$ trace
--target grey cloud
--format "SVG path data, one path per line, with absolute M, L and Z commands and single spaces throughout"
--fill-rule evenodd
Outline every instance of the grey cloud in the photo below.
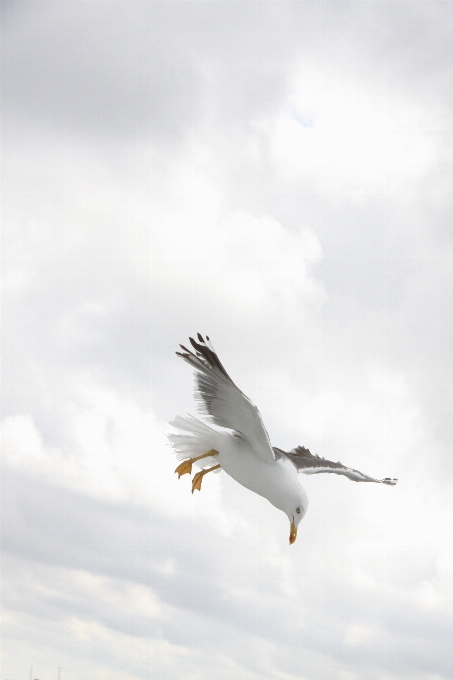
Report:
M 247 585 L 258 595 L 259 606 L 234 598 L 235 585 L 224 571 L 234 566 L 234 555 L 228 553 L 217 534 L 191 517 L 172 518 L 135 506 L 102 502 L 70 491 L 57 488 L 5 468 L 3 472 L 4 500 L 8 512 L 4 518 L 2 544 L 6 553 L 38 565 L 46 579 L 45 566 L 60 569 L 60 584 L 53 581 L 55 590 L 35 589 L 30 581 L 19 589 L 13 587 L 5 598 L 5 605 L 14 610 L 39 613 L 44 618 L 54 619 L 74 615 L 100 621 L 109 628 L 135 636 L 159 636 L 162 629 L 171 643 L 197 648 L 224 635 L 229 653 L 235 656 L 235 641 L 239 635 L 258 636 L 269 644 L 279 646 L 275 653 L 283 669 L 294 673 L 305 649 L 310 654 L 322 653 L 345 664 L 363 664 L 364 677 L 372 677 L 365 669 L 376 664 L 390 672 L 417 673 L 422 669 L 448 677 L 449 665 L 440 652 L 448 640 L 451 622 L 437 613 L 424 612 L 400 598 L 398 610 L 389 610 L 388 598 L 377 602 L 373 593 L 354 588 L 327 564 L 317 564 L 309 543 L 304 549 L 306 555 L 300 575 L 305 625 L 301 626 L 296 609 L 302 605 L 298 595 L 292 603 L 280 592 L 278 566 L 263 563 L 254 575 L 255 583 Z M 161 618 L 137 616 L 132 621 L 119 611 L 110 609 L 65 590 L 64 569 L 79 570 L 145 586 L 155 593 L 164 604 L 175 609 L 172 616 Z M 349 622 L 379 629 L 378 644 L 365 642 L 358 649 L 343 644 L 343 628 Z M 328 616 L 319 606 L 326 596 L 329 602 Z M 169 561 L 174 568 L 167 572 L 160 567 Z M 387 652 L 383 660 L 381 650 L 384 645 Z M 219 552 L 226 564 L 218 563 Z
M 199 110 L 199 76 L 189 61 L 178 59 L 177 33 L 165 30 L 165 19 L 169 8 L 167 4 L 151 3 L 143 19 L 134 20 L 134 10 L 131 4 L 94 3 L 90 6 L 75 1 L 61 6 L 55 3 L 44 3 L 16 11 L 7 31 L 5 49 L 11 57 L 6 63 L 4 77 L 6 98 L 15 111 L 51 125 L 63 125 L 71 131 L 107 136 L 119 130 L 126 137 L 148 130 L 165 137 L 177 135 L 193 123 L 194 116 Z M 163 26 L 159 27 L 159 16 L 153 17 L 163 13 Z
M 334 61 L 355 63 L 357 50 L 361 55 L 360 68 L 396 71 L 401 82 L 411 81 L 417 95 L 444 96 L 448 73 L 439 71 L 439 65 L 448 64 L 448 33 L 438 30 L 446 26 L 447 3 L 412 3 L 408 5 L 372 3 L 332 3 L 314 4 L 260 2 L 200 3 L 65 2 L 65 4 L 42 2 L 38 4 L 7 4 L 4 34 L 3 99 L 6 112 L 18 117 L 100 137 L 151 135 L 155 141 L 178 139 L 203 119 L 209 124 L 209 110 L 227 129 L 231 122 L 242 125 L 252 117 L 278 105 L 287 88 L 287 64 L 295 63 L 314 50 Z
M 360 74 L 356 83 L 378 82 L 380 97 L 398 92 L 427 115 L 427 120 L 404 120 L 405 110 L 390 111 L 402 129 L 427 125 L 438 139 L 447 139 L 450 107 L 450 6 L 446 2 L 71 3 L 4 3 L 3 8 L 3 275 L 6 293 L 3 305 L 3 414 L 31 414 L 44 443 L 78 455 L 68 422 L 73 386 L 88 381 L 126 396 L 162 420 L 193 409 L 190 374 L 172 354 L 196 330 L 210 334 L 232 376 L 259 407 L 277 445 L 305 444 L 326 456 L 340 454 L 335 419 L 312 409 L 321 426 L 308 442 L 305 410 L 323 392 L 340 404 L 352 393 L 372 402 L 371 372 L 376 365 L 402 381 L 388 388 L 389 407 L 379 415 L 344 413 L 352 437 L 357 427 L 368 427 L 367 450 L 351 449 L 343 462 L 376 466 L 364 471 L 393 475 L 397 466 L 406 473 L 394 491 L 411 488 L 443 497 L 451 452 L 451 336 L 450 169 L 435 145 L 433 168 L 405 194 L 392 186 L 356 193 L 323 192 L 310 174 L 283 177 L 273 163 L 268 133 L 254 125 L 286 107 L 294 71 L 311 63 L 319 73 L 334 66 L 340 75 Z M 367 510 L 346 484 L 314 491 L 299 550 L 289 560 L 297 575 L 294 594 L 285 592 L 281 562 L 268 556 L 287 556 L 271 543 L 280 531 L 277 517 L 265 514 L 270 544 L 250 544 L 250 530 L 239 528 L 227 539 L 192 513 L 177 517 L 131 504 L 105 502 L 6 468 L 3 477 L 3 546 L 12 564 L 5 604 L 34 622 L 13 633 L 31 639 L 42 622 L 42 645 L 71 614 L 134 637 L 167 640 L 194 650 L 183 671 L 209 677 L 214 647 L 238 664 L 241 679 L 272 677 L 271 665 L 283 672 L 335 680 L 343 670 L 366 680 L 449 677 L 451 622 L 440 608 L 412 599 L 425 581 L 437 594 L 437 548 L 446 542 L 440 510 L 432 513 L 432 541 L 419 546 L 403 542 L 395 526 L 376 529 L 372 503 Z M 165 233 L 166 221 L 152 210 L 165 193 L 169 212 L 181 201 L 181 186 L 193 202 L 210 198 L 191 186 L 193 168 L 201 167 L 220 189 L 224 210 L 270 215 L 291 232 L 308 225 L 320 239 L 323 257 L 308 273 L 327 295 L 320 308 L 308 308 L 302 299 L 291 315 L 272 301 L 264 309 L 219 303 L 226 283 L 212 266 L 207 274 L 196 258 L 181 256 L 181 280 L 151 248 L 151 231 Z M 170 616 L 156 619 L 109 606 L 74 586 L 65 589 L 65 575 L 75 570 L 111 581 L 107 589 L 138 583 L 159 597 Z M 403 409 L 413 408 L 427 432 L 402 452 L 388 439 L 382 460 L 375 459 L 374 437 L 391 430 L 394 391 L 401 389 Z M 380 567 L 362 564 L 368 587 L 348 572 L 347 550 L 355 550 L 357 563 L 372 545 L 382 548 Z M 254 499 L 241 506 L 241 495 L 225 480 L 225 492 L 246 518 L 258 512 Z M 368 533 L 354 536 L 353 508 L 370 523 Z M 346 642 L 348 626 L 372 630 L 372 637 Z M 145 277 L 138 263 L 141 257 L 160 270 L 161 277 Z M 109 649 L 99 647 L 90 657 L 109 666 Z M 294 396 L 301 408 L 285 421 L 284 410 Z M 332 512 L 351 524 L 340 537 Z M 185 184 L 172 186 L 180 164 L 184 164 Z M 231 666 L 219 663 L 219 677 L 231 677 Z M 387 511 L 393 525 L 405 523 L 395 511 Z M 181 220 L 181 230 L 190 229 L 189 208 Z M 23 581 L 16 579 L 15 564 L 25 567 Z M 261 650 L 269 651 L 269 665 L 260 664 Z M 148 669 L 134 668 L 129 672 L 149 678 Z M 412 505 L 406 510 L 415 520 L 421 519 Z M 210 157 L 201 161 L 191 144 Z M 206 296 L 198 285 L 204 276 Z M 79 644 L 78 660 L 87 653 Z
M 4 469 L 5 502 L 9 508 L 10 521 L 4 523 L 2 544 L 6 553 L 39 563 L 74 569 L 139 583 L 155 591 L 167 604 L 200 617 L 206 636 L 215 638 L 215 633 L 207 631 L 213 624 L 227 626 L 288 644 L 294 637 L 278 602 L 280 588 L 278 572 L 270 564 L 265 572 L 255 574 L 258 582 L 272 599 L 272 590 L 277 597 L 276 605 L 265 603 L 261 612 L 231 598 L 221 576 L 222 568 L 217 563 L 216 545 L 223 553 L 226 548 L 219 543 L 219 536 L 205 525 L 197 523 L 192 516 L 175 518 L 149 512 L 139 507 L 108 504 L 39 482 L 22 475 L 16 477 Z M 170 620 L 166 625 L 170 641 L 179 644 L 198 644 L 200 634 L 199 627 L 188 627 Z M 47 604 L 42 613 L 50 615 L 54 608 L 67 612 L 73 608 L 70 595 Z M 146 635 L 152 622 L 144 621 L 137 634 Z M 175 568 L 168 573 L 161 568 L 170 559 Z M 27 607 L 33 608 L 33 598 L 26 597 Z M 272 624 L 276 616 L 280 623 L 277 631 Z M 106 624 L 105 611 L 96 613 Z M 119 620 L 109 621 L 114 628 L 120 625 Z M 228 561 L 234 564 L 234 556 L 229 556 Z M 21 595 L 21 607 L 26 606 Z
M 6 552 L 40 562 L 90 571 L 112 577 L 128 579 L 156 589 L 169 603 L 184 608 L 197 609 L 205 615 L 231 618 L 233 611 L 225 596 L 215 561 L 215 552 L 209 549 L 219 538 L 207 527 L 194 523 L 193 517 L 174 519 L 146 511 L 140 507 L 106 504 L 70 491 L 53 487 L 23 476 L 16 477 L 4 470 L 5 500 L 11 514 L 11 521 L 4 524 L 3 546 Z M 237 625 L 243 626 L 251 623 L 246 612 L 239 606 L 234 618 Z M 160 565 L 169 559 L 175 562 L 175 573 L 161 573 Z M 20 489 L 28 489 L 24 495 Z
M 265 47 L 256 20 L 255 7 L 248 3 L 235 4 L 225 13 L 225 8 L 216 8 L 215 3 L 201 7 L 188 3 L 175 5 L 165 2 L 141 3 L 92 3 L 67 2 L 63 7 L 51 2 L 16 10 L 10 18 L 5 35 L 4 91 L 7 109 L 16 115 L 24 115 L 49 125 L 64 125 L 68 130 L 108 137 L 113 134 L 126 138 L 148 134 L 156 140 L 178 138 L 196 124 L 215 100 L 225 112 L 225 120 L 232 116 L 237 118 L 277 97 L 280 90 L 279 82 L 285 82 L 282 65 L 260 66 L 259 52 Z M 258 46 L 253 72 L 243 65 Z

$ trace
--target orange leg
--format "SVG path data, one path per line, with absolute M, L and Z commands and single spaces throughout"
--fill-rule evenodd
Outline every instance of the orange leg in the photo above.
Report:
M 218 455 L 218 451 L 212 449 L 208 452 L 204 454 L 194 458 L 190 458 L 183 461 L 175 470 L 178 475 L 178 479 L 185 474 L 191 474 L 192 470 L 192 464 L 197 461 L 204 458 L 213 456 Z
M 192 482 L 192 493 L 196 490 L 202 491 L 201 490 L 201 485 L 203 477 L 208 473 L 220 468 L 221 467 L 218 463 L 218 465 L 212 467 L 204 470 L 202 470 L 194 475 Z

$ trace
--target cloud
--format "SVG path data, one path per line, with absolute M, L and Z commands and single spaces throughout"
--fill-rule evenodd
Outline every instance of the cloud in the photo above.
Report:
M 286 182 L 295 183 L 303 182 L 307 186 L 313 186 L 322 193 L 337 194 L 337 201 L 349 200 L 350 192 L 360 194 L 374 192 L 385 192 L 390 195 L 394 192 L 421 190 L 425 191 L 438 191 L 444 184 L 443 166 L 446 159 L 444 152 L 448 131 L 439 112 L 433 111 L 429 103 L 408 100 L 400 91 L 395 91 L 387 82 L 381 83 L 370 82 L 363 73 L 355 73 L 341 65 L 329 65 L 320 72 L 318 64 L 305 63 L 294 75 L 293 88 L 285 111 L 271 117 L 272 132 L 267 131 L 272 140 L 274 158 Z M 310 125 L 302 124 L 294 115 L 294 111 L 300 111 L 298 116 L 311 121 Z
M 33 424 L 20 416 L 7 419 L 2 437 L 7 455 L 2 475 L 8 512 L 3 524 L 2 545 L 14 574 L 19 568 L 25 575 L 6 578 L 7 590 L 3 600 L 15 626 L 28 625 L 31 617 L 60 622 L 76 650 L 79 640 L 95 640 L 97 664 L 105 640 L 117 640 L 120 650 L 129 638 L 146 641 L 155 650 L 157 668 L 162 649 L 157 642 L 162 637 L 175 648 L 178 663 L 185 663 L 178 650 L 193 650 L 200 666 L 206 645 L 216 647 L 219 634 L 225 639 L 223 669 L 237 663 L 239 673 L 274 673 L 274 668 L 294 674 L 307 655 L 314 668 L 318 653 L 332 659 L 332 671 L 325 665 L 327 677 L 335 677 L 338 667 L 360 667 L 367 678 L 366 664 L 378 663 L 380 647 L 391 648 L 391 637 L 405 631 L 406 641 L 390 654 L 387 670 L 392 674 L 401 663 L 410 675 L 421 664 L 444 672 L 436 660 L 448 634 L 448 581 L 442 562 L 442 532 L 448 524 L 446 510 L 436 506 L 436 488 L 428 489 L 420 506 L 420 487 L 392 496 L 393 489 L 340 486 L 346 480 L 307 480 L 312 504 L 303 526 L 299 553 L 285 554 L 287 525 L 262 498 L 254 497 L 227 479 L 213 478 L 200 495 L 192 497 L 187 484 L 170 477 L 171 459 L 148 415 L 106 393 L 100 395 L 86 388 L 77 394 L 78 407 L 66 401 L 69 429 L 82 436 L 72 450 L 65 453 L 63 466 L 61 452 L 45 449 Z M 439 642 L 414 656 L 418 637 Z M 256 647 L 269 647 L 260 663 L 256 658 Z M 331 553 L 335 553 L 335 568 L 332 572 Z M 133 673 L 142 674 L 138 661 Z
M 273 66 L 262 64 L 257 53 L 253 71 L 242 66 L 250 60 L 251 39 L 256 50 L 269 58 L 272 47 L 266 15 L 262 19 L 264 33 L 256 23 L 257 14 L 251 5 L 237 3 L 226 12 L 212 4 L 204 7 L 202 13 L 190 3 L 177 7 L 164 2 L 114 5 L 100 2 L 91 7 L 71 2 L 64 7 L 48 4 L 39 10 L 29 7 L 26 13 L 11 12 L 5 48 L 15 58 L 8 61 L 4 75 L 4 85 L 7 96 L 7 113 L 33 119 L 42 125 L 64 125 L 66 130 L 106 139 L 118 136 L 123 139 L 151 135 L 156 144 L 178 142 L 212 112 L 225 123 L 232 120 L 244 120 L 255 107 L 273 108 L 285 86 L 284 66 L 275 61 Z M 17 40 L 23 45 L 17 50 Z M 282 50 L 278 42 L 277 55 Z
M 63 667 L 62 677 L 132 679 L 143 677 L 190 678 L 277 678 L 420 679 L 449 677 L 449 511 L 451 308 L 450 172 L 446 150 L 450 124 L 448 8 L 445 3 L 152 3 L 64 3 L 4 6 L 3 139 L 3 368 L 2 477 L 6 675 L 11 678 L 29 673 L 29 659 L 38 678 Z M 206 480 L 202 493 L 191 496 L 188 478 L 177 480 L 164 432 L 175 413 L 193 412 L 190 372 L 172 353 L 196 331 L 208 332 L 233 378 L 259 406 L 274 444 L 289 448 L 298 444 L 377 476 L 399 476 L 398 486 L 391 489 L 322 476 L 305 479 L 311 505 L 291 552 L 287 545 L 287 518 L 222 474 Z

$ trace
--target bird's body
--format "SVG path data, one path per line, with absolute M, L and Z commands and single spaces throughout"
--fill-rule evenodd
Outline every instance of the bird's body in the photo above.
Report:
M 247 442 L 231 432 L 221 436 L 218 446 L 219 453 L 216 460 L 224 471 L 243 486 L 267 499 L 273 505 L 286 513 L 288 507 L 298 507 L 302 505 L 300 514 L 304 514 L 308 506 L 308 498 L 298 479 L 297 470 L 290 460 L 283 457 L 266 462 L 257 457 Z
M 184 353 L 176 353 L 195 368 L 196 386 L 195 395 L 200 409 L 217 428 L 213 428 L 191 416 L 184 418 L 177 416 L 171 424 L 180 432 L 168 436 L 182 463 L 175 469 L 179 476 L 191 472 L 193 463 L 203 468 L 193 477 L 192 492 L 196 489 L 200 490 L 203 477 L 209 472 L 223 470 L 244 487 L 262 496 L 287 515 L 291 525 L 290 544 L 296 540 L 298 526 L 307 511 L 308 499 L 306 492 L 298 480 L 298 471 L 307 474 L 334 473 L 344 475 L 355 481 L 375 482 L 390 485 L 396 484 L 396 479 L 376 479 L 341 464 L 326 460 L 310 453 L 308 449 L 299 446 L 288 453 L 272 447 L 257 407 L 238 389 L 224 369 L 208 338 L 204 339 L 199 333 L 197 342 L 190 338 L 195 353 L 182 347 Z

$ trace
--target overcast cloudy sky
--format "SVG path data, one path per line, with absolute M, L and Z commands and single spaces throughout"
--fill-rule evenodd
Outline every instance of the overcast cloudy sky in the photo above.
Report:
M 2 680 L 34 678 L 72 680 L 445 680 L 452 677 L 451 487 L 452 473 L 452 63 L 453 8 L 451 2 L 324 1 L 314 2 L 120 2 L 6 2 L 2 4 L 3 298 L 2 484 L 4 648 Z M 287 517 L 222 474 L 205 479 L 201 493 L 192 496 L 187 476 L 178 481 L 165 435 L 175 414 L 194 413 L 191 370 L 173 354 L 195 332 L 208 333 L 231 376 L 260 409 L 274 445 L 287 449 L 299 444 L 372 475 L 399 477 L 397 487 L 359 484 L 331 475 L 302 478 L 311 502 L 295 545 L 289 547 Z

